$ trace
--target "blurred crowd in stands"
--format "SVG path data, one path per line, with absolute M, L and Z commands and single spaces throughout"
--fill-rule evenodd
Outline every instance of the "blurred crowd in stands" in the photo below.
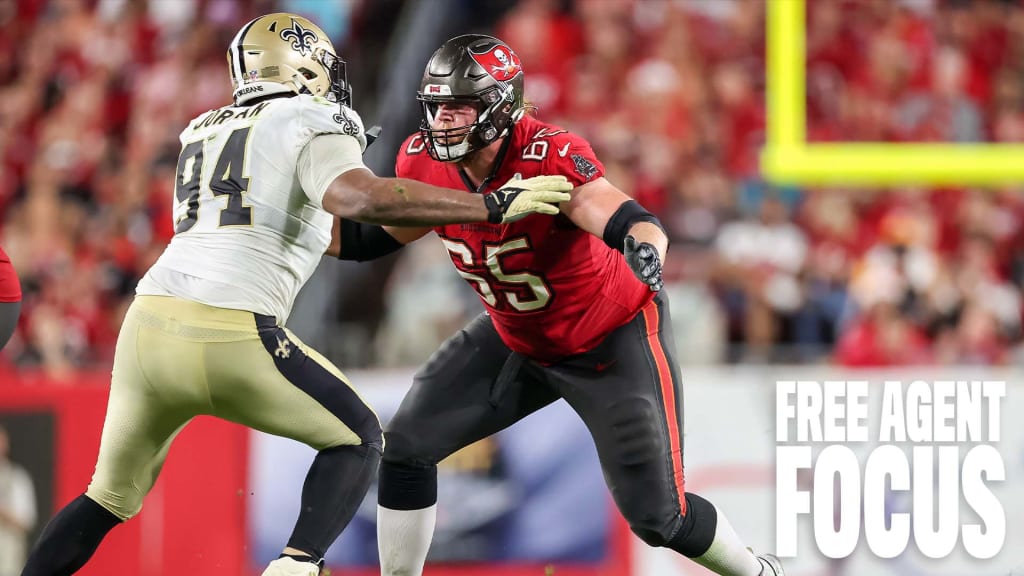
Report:
M 659 215 L 673 242 L 666 270 L 681 356 L 687 362 L 831 362 L 849 366 L 924 364 L 1006 364 L 1020 361 L 1024 256 L 1024 192 L 1008 189 L 798 189 L 767 186 L 759 177 L 758 156 L 765 129 L 765 0 L 520 0 L 502 15 L 493 31 L 518 51 L 527 73 L 527 94 L 539 117 L 578 132 L 592 142 L 614 183 Z M 257 13 L 278 10 L 305 12 L 324 25 L 344 54 L 374 30 L 360 29 L 362 2 L 183 0 L 0 0 L 0 242 L 16 264 L 26 294 L 23 319 L 3 361 L 21 366 L 42 365 L 55 372 L 110 360 L 117 329 L 135 283 L 171 236 L 171 196 L 180 129 L 190 117 L 230 100 L 224 48 L 240 24 Z M 810 4 L 806 39 L 808 135 L 814 141 L 1024 142 L 1024 4 L 992 0 L 814 0 Z M 425 315 L 417 301 L 428 294 L 468 301 L 446 283 L 461 283 L 444 257 L 417 260 L 408 248 L 391 278 L 374 364 L 416 363 L 477 308 L 470 302 L 449 308 L 458 318 Z

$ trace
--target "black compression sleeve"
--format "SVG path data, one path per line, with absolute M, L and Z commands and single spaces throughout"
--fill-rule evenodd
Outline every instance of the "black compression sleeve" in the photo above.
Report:
M 603 239 L 606 244 L 616 250 L 623 252 L 625 238 L 634 223 L 643 221 L 652 223 L 664 229 L 659 220 L 634 200 L 628 200 L 619 207 L 609 220 L 603 232 Z
M 342 260 L 369 261 L 392 253 L 405 246 L 384 230 L 381 226 L 362 223 L 342 218 L 341 222 L 340 233 L 341 244 L 338 258 Z

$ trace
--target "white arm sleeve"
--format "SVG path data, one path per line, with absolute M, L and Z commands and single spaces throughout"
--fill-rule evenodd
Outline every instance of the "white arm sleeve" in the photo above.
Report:
M 327 189 L 336 177 L 350 170 L 366 167 L 362 160 L 361 144 L 354 137 L 343 134 L 322 134 L 313 138 L 302 150 L 299 156 L 297 170 L 300 185 L 310 199 L 316 206 L 323 208 L 322 200 Z

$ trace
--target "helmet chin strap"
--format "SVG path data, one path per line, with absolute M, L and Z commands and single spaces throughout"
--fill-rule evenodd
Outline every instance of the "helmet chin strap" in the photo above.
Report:
M 487 187 L 497 175 L 502 165 L 512 140 L 511 135 L 503 139 L 491 168 L 489 175 L 483 179 L 479 185 L 474 185 L 465 170 L 464 166 L 460 166 L 458 170 L 460 177 L 467 188 L 474 193 L 482 194 Z
M 502 134 L 498 134 L 496 130 L 490 122 L 486 122 L 483 126 L 478 126 L 466 134 L 466 135 L 460 143 L 446 145 L 435 143 L 435 150 L 440 160 L 447 162 L 454 162 L 463 160 L 471 154 L 476 152 L 488 146 L 499 138 L 505 136 L 509 131 L 508 127 Z M 470 150 L 470 139 L 475 135 L 479 135 L 483 145 L 475 150 Z M 482 128 L 483 132 L 479 133 Z
M 452 145 L 444 145 L 434 142 L 434 150 L 440 160 L 446 162 L 454 162 L 462 159 L 468 155 L 470 145 L 468 141 L 469 137 L 468 133 L 461 143 Z

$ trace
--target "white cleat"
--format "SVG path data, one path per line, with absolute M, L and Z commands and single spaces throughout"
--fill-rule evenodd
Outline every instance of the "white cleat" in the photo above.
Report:
M 779 559 L 775 556 L 771 554 L 764 554 L 756 556 L 762 567 L 761 576 L 784 576 L 784 573 L 782 565 Z
M 283 557 L 275 560 L 269 563 L 268 567 L 263 571 L 262 576 L 320 576 L 320 568 L 319 564 L 311 562 L 304 562 L 298 561 L 289 557 Z

